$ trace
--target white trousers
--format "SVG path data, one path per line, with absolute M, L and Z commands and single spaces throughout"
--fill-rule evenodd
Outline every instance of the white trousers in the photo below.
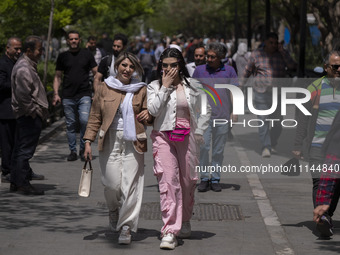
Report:
M 123 140 L 123 131 L 120 131 L 109 129 L 105 137 L 103 151 L 99 152 L 99 159 L 102 175 L 101 179 L 104 186 L 104 193 L 107 205 L 110 211 L 119 210 L 119 219 L 117 223 L 117 231 L 119 231 L 123 225 L 129 225 L 132 231 L 136 232 L 142 201 L 144 181 L 144 154 L 140 154 L 134 149 L 133 142 Z

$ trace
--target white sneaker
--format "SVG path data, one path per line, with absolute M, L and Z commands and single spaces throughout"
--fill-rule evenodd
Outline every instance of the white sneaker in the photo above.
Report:
M 272 156 L 271 155 L 271 153 L 269 149 L 268 148 L 264 148 L 262 152 L 262 157 L 265 158 Z
M 182 222 L 182 226 L 179 234 L 178 237 L 179 238 L 183 239 L 190 238 L 191 234 L 191 226 L 190 221 L 184 221 L 186 222 Z
M 160 247 L 162 249 L 168 249 L 173 250 L 178 245 L 177 240 L 174 234 L 170 233 L 168 233 L 164 235 L 161 242 Z
M 116 231 L 116 228 L 119 217 L 119 213 L 118 209 L 114 211 L 109 211 L 109 227 L 111 231 Z
M 278 154 L 278 150 L 277 152 L 276 148 L 272 147 L 271 149 L 271 153 L 274 154 Z
M 130 227 L 126 225 L 124 225 L 121 230 L 121 231 L 118 241 L 119 244 L 130 244 L 131 242 L 131 240 Z

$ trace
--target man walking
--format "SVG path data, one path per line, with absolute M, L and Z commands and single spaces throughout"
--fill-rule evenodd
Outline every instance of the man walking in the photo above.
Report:
M 95 36 L 89 36 L 87 42 L 86 47 L 91 53 L 94 57 L 97 64 L 98 65 L 103 57 L 106 56 L 106 52 L 101 48 L 100 49 L 97 45 L 97 40 Z
M 42 39 L 36 36 L 29 36 L 25 41 L 23 49 L 24 54 L 19 59 L 14 66 L 11 78 L 12 90 L 12 106 L 16 122 L 15 142 L 12 160 L 13 164 L 11 171 L 11 180 L 10 191 L 26 195 L 43 195 L 44 191 L 37 189 L 30 184 L 31 174 L 31 169 L 28 161 L 33 157 L 39 138 L 42 128 L 43 121 L 48 115 L 48 103 L 45 89 L 37 73 L 37 64 L 43 52 Z
M 211 118 L 209 126 L 204 134 L 204 140 L 205 144 L 201 146 L 200 153 L 200 163 L 201 169 L 208 169 L 210 165 L 216 169 L 223 164 L 223 157 L 224 149 L 227 139 L 228 129 L 228 125 L 214 125 L 213 119 L 224 119 L 229 120 L 232 116 L 232 111 L 231 106 L 232 100 L 230 90 L 215 88 L 215 84 L 231 84 L 238 85 L 237 75 L 232 66 L 225 65 L 221 62 L 225 56 L 225 51 L 223 45 L 219 43 L 212 43 L 207 45 L 206 51 L 207 53 L 207 64 L 203 65 L 197 66 L 193 74 L 193 78 L 198 78 L 203 85 L 203 87 L 213 93 L 217 92 L 221 103 L 216 105 L 211 97 L 207 97 L 212 110 Z M 210 174 L 209 171 L 202 171 L 200 174 L 201 182 L 198 187 L 198 192 L 205 192 L 211 189 L 216 192 L 221 192 L 220 179 L 220 172 L 216 171 Z M 210 146 L 212 148 L 211 165 L 210 163 L 209 156 Z
M 61 53 L 58 57 L 56 65 L 56 72 L 53 84 L 54 95 L 53 100 L 53 105 L 60 103 L 61 99 L 59 95 L 59 90 L 63 74 L 62 102 L 64 110 L 67 130 L 67 136 L 69 145 L 70 153 L 66 160 L 73 161 L 77 160 L 76 133 L 77 115 L 79 116 L 80 132 L 80 138 L 79 155 L 83 161 L 85 160 L 83 154 L 85 146 L 83 139 L 90 111 L 92 91 L 89 81 L 89 72 L 91 71 L 95 75 L 97 71 L 97 65 L 93 56 L 89 50 L 80 48 L 80 34 L 76 31 L 70 31 L 67 35 L 67 43 L 69 47 L 68 51 Z
M 287 51 L 284 50 L 282 46 L 278 47 L 278 38 L 277 34 L 272 32 L 267 34 L 264 44 L 264 47 L 256 50 L 251 53 L 250 59 L 246 65 L 243 77 L 242 85 L 246 84 L 246 79 L 253 75 L 254 77 L 254 86 L 253 84 L 254 92 L 254 105 L 257 110 L 267 110 L 271 108 L 272 104 L 272 87 L 276 86 L 275 81 L 273 85 L 273 78 L 284 78 L 286 74 L 286 66 L 290 69 L 296 69 L 296 64 Z M 270 122 L 266 121 L 266 119 L 275 119 L 282 120 L 281 111 L 281 104 L 279 100 L 276 111 L 270 115 L 259 115 L 258 117 L 264 124 L 259 129 L 259 135 L 262 146 L 262 157 L 270 157 L 272 153 L 276 153 L 276 146 L 282 130 L 282 127 L 279 121 L 275 122 L 270 130 Z
M 327 73 L 327 75 L 315 81 L 306 88 L 311 92 L 311 100 L 305 104 L 306 109 L 313 114 L 310 116 L 306 116 L 301 113 L 298 117 L 298 124 L 295 137 L 293 154 L 298 158 L 304 157 L 309 163 L 309 169 L 311 173 L 313 182 L 313 199 L 314 209 L 318 204 L 316 198 L 318 190 L 322 168 L 325 158 L 322 149 L 327 135 L 330 130 L 335 117 L 340 108 L 340 51 L 331 51 L 325 59 L 324 68 Z M 331 218 L 339 200 L 339 191 L 331 198 L 330 207 L 326 216 L 327 221 L 331 222 Z M 331 232 L 326 231 L 326 234 Z
M 98 70 L 94 78 L 94 90 L 96 90 L 97 86 L 106 78 L 111 75 L 111 76 L 115 76 L 116 75 L 116 71 L 114 67 L 115 60 L 122 51 L 126 48 L 128 41 L 127 37 L 123 34 L 117 34 L 114 36 L 112 48 L 113 54 L 108 55 L 102 58 L 98 67 Z

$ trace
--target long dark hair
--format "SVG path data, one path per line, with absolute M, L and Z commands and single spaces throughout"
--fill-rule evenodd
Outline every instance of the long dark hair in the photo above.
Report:
M 159 81 L 160 86 L 162 86 L 162 67 L 163 59 L 168 58 L 176 58 L 178 62 L 179 66 L 179 74 L 181 79 L 185 81 L 186 85 L 192 88 L 188 79 L 186 78 L 190 77 L 190 76 L 186 67 L 186 64 L 182 54 L 178 49 L 174 48 L 166 48 L 162 53 L 160 57 L 160 59 L 157 66 L 157 77 Z

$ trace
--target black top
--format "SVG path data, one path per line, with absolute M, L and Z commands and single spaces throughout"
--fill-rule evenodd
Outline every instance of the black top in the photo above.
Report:
M 106 79 L 109 75 L 109 69 L 112 63 L 112 61 L 114 57 L 112 55 L 108 55 L 104 57 L 103 57 L 100 62 L 98 68 L 98 72 L 102 74 L 103 76 L 102 80 Z
M 10 59 L 7 55 L 3 55 L 0 59 L 0 119 L 15 119 L 11 105 L 11 76 L 13 67 L 15 63 L 15 62 Z
M 64 72 L 63 84 L 62 95 L 63 98 L 74 99 L 78 99 L 84 96 L 91 96 L 92 93 L 90 84 L 89 83 L 89 71 L 97 65 L 93 56 L 87 49 L 81 49 L 77 52 L 72 52 L 68 51 L 61 53 L 58 57 L 56 65 L 56 70 Z

